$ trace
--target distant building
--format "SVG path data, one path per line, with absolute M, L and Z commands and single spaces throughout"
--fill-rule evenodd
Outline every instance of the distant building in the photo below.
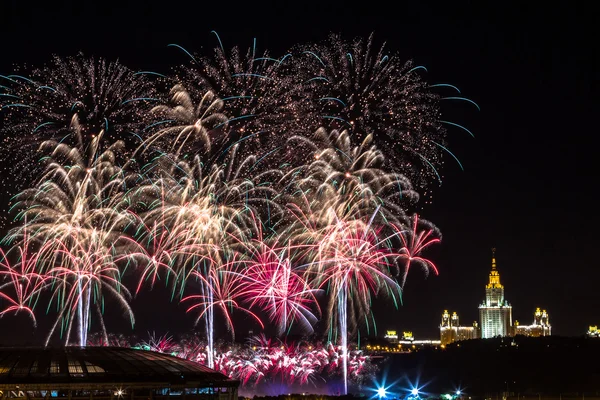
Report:
M 390 330 L 386 331 L 386 335 L 383 337 L 391 343 L 395 343 L 394 344 L 398 343 L 398 336 L 397 331 L 393 331 Z
M 414 349 L 416 348 L 423 347 L 436 347 L 440 345 L 441 344 L 441 340 L 435 340 L 425 339 L 423 340 L 400 340 L 399 343 L 402 346 L 409 346 Z
M 505 299 L 504 294 L 504 288 L 500 281 L 500 276 L 496 268 L 495 249 L 492 249 L 492 268 L 489 277 L 489 282 L 485 288 L 486 296 L 485 300 L 479 307 L 480 316 L 481 334 L 481 338 L 491 338 L 499 336 L 512 336 L 512 308 Z
M 551 326 L 549 322 L 549 316 L 546 310 L 542 310 L 538 307 L 534 313 L 534 319 L 532 325 L 520 325 L 518 321 L 515 321 L 514 328 L 513 326 L 514 335 L 521 335 L 525 336 L 534 337 L 549 336 L 551 333 Z
M 520 325 L 518 321 L 512 322 L 512 307 L 506 300 L 504 296 L 504 287 L 500 281 L 500 276 L 496 266 L 495 249 L 492 249 L 492 264 L 488 283 L 485 288 L 485 300 L 479 306 L 480 324 L 475 323 L 471 326 L 460 326 L 458 315 L 455 311 L 450 315 L 446 309 L 443 314 L 440 329 L 440 338 L 443 345 L 458 341 L 479 338 L 486 338 L 503 337 L 519 335 L 534 337 L 547 336 L 551 335 L 551 328 L 547 311 L 537 308 L 534 314 L 534 319 L 532 325 Z M 600 338 L 600 332 L 596 326 L 590 326 L 587 336 Z
M 597 326 L 589 326 L 589 328 L 587 334 L 588 337 L 596 338 L 600 338 L 600 331 Z
M 459 318 L 456 312 L 453 312 L 451 317 L 448 310 L 444 310 L 440 327 L 440 341 L 443 346 L 458 341 L 480 338 L 478 323 L 474 321 L 473 326 L 460 326 L 459 322 Z

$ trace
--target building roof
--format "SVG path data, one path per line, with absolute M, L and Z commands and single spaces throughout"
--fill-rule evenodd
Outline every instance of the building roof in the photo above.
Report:
M 126 383 L 131 386 L 146 387 L 170 386 L 189 387 L 227 387 L 238 386 L 239 382 L 231 379 L 220 373 L 197 363 L 160 353 L 150 351 L 115 347 L 65 347 L 61 348 L 0 348 L 0 388 L 8 388 L 21 384 L 53 386 L 104 386 L 115 383 Z

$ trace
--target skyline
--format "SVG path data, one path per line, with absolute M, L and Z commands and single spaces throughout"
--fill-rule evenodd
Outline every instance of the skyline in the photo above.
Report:
M 552 313 L 553 335 L 582 335 L 589 325 L 594 325 L 600 302 L 593 294 L 598 276 L 594 257 L 593 235 L 596 227 L 592 190 L 594 171 L 593 156 L 598 140 L 594 133 L 593 109 L 598 103 L 592 99 L 593 83 L 597 73 L 597 44 L 593 41 L 590 27 L 579 23 L 580 14 L 573 11 L 560 16 L 556 11 L 540 10 L 545 15 L 530 25 L 527 17 L 537 15 L 534 7 L 523 10 L 523 17 L 499 13 L 495 25 L 490 24 L 492 16 L 480 10 L 408 8 L 398 34 L 391 25 L 392 17 L 366 15 L 360 27 L 348 28 L 349 23 L 318 24 L 332 16 L 331 12 L 312 19 L 315 29 L 308 35 L 293 30 L 299 25 L 278 23 L 268 26 L 219 22 L 194 32 L 168 21 L 156 29 L 140 29 L 131 35 L 91 32 L 62 41 L 60 31 L 46 31 L 53 21 L 66 22 L 71 14 L 62 10 L 38 10 L 28 15 L 13 2 L 13 9 L 20 13 L 0 28 L 11 39 L 6 43 L 0 73 L 11 71 L 11 63 L 40 65 L 49 59 L 49 54 L 73 55 L 79 50 L 121 60 L 131 68 L 154 67 L 162 70 L 180 56 L 165 47 L 174 42 L 193 49 L 215 45 L 209 30 L 216 29 L 226 43 L 245 46 L 256 36 L 259 43 L 275 51 L 294 42 L 324 38 L 329 31 L 339 32 L 347 37 L 376 31 L 375 39 L 428 67 L 428 79 L 455 84 L 482 107 L 482 112 L 447 110 L 476 134 L 473 141 L 453 131 L 450 143 L 466 169 L 462 172 L 448 161 L 442 187 L 434 189 L 433 205 L 424 205 L 423 215 L 436 223 L 443 233 L 443 243 L 427 255 L 439 266 L 440 275 L 409 280 L 405 290 L 404 305 L 391 315 L 383 315 L 385 307 L 375 311 L 381 332 L 396 322 L 411 329 L 417 337 L 434 336 L 442 309 L 456 309 L 464 321 L 477 320 L 477 304 L 483 299 L 483 289 L 489 269 L 489 248 L 497 247 L 498 267 L 507 290 L 507 297 L 518 312 L 514 317 L 524 321 L 538 305 Z M 125 27 L 125 15 L 137 21 L 158 21 L 158 10 L 133 15 L 131 6 L 121 5 L 130 12 L 109 19 L 115 27 Z M 32 21 L 32 30 L 13 35 L 13 30 L 24 21 Z M 143 326 L 151 326 L 152 317 L 142 318 L 137 321 Z M 177 327 L 191 327 L 190 320 L 182 318 Z M 418 28 L 434 27 L 433 32 Z M 352 20 L 352 9 L 345 16 Z

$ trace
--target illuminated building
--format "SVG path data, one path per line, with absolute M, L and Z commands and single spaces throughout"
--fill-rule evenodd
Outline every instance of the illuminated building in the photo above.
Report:
M 479 306 L 481 327 L 481 338 L 491 338 L 499 336 L 510 336 L 512 333 L 512 308 L 504 298 L 504 288 L 500 282 L 500 276 L 496 268 L 495 249 L 493 249 L 492 262 L 492 268 L 489 277 L 489 283 L 485 286 L 486 297 L 484 302 Z
M 459 322 L 459 318 L 456 312 L 453 312 L 451 317 L 447 310 L 444 310 L 440 327 L 440 340 L 441 344 L 446 345 L 458 341 L 473 339 L 479 338 L 479 328 L 477 322 L 474 322 L 473 326 L 460 326 Z
M 589 328 L 587 334 L 588 337 L 596 338 L 600 338 L 600 331 L 597 326 L 589 326 Z
M 383 337 L 386 339 L 391 343 L 398 343 L 398 336 L 396 331 L 394 331 L 388 330 L 387 332 L 386 330 L 386 335 Z
M 402 340 L 405 341 L 414 341 L 414 337 L 412 332 L 410 331 L 407 331 L 403 332 Z
M 520 335 L 532 337 L 549 336 L 551 333 L 551 326 L 549 323 L 549 317 L 547 311 L 537 308 L 534 314 L 534 320 L 532 325 L 520 325 L 518 321 L 515 321 L 514 328 L 514 335 Z
M 156 352 L 114 347 L 67 347 L 63 348 L 0 348 L 0 398 L 16 398 L 24 400 L 46 400 L 59 397 L 70 400 L 179 400 L 237 400 L 239 381 L 233 380 L 222 374 L 197 363 Z
M 512 322 L 512 306 L 505 300 L 504 287 L 500 281 L 500 276 L 496 266 L 495 249 L 492 249 L 492 264 L 488 283 L 485 288 L 485 301 L 479 305 L 480 325 L 476 322 L 471 326 L 461 326 L 457 312 L 449 313 L 446 309 L 442 315 L 442 320 L 440 326 L 440 338 L 443 346 L 457 341 L 480 338 L 492 338 L 500 336 L 511 336 L 520 335 L 534 337 L 551 336 L 551 327 L 548 312 L 539 308 L 534 312 L 534 319 L 532 325 L 520 325 L 518 321 Z M 588 337 L 600 337 L 600 333 L 596 327 L 590 326 Z
M 435 340 L 426 339 L 422 340 L 400 340 L 399 343 L 401 345 L 407 345 L 413 348 L 413 349 L 419 347 L 439 346 L 442 342 L 439 340 Z

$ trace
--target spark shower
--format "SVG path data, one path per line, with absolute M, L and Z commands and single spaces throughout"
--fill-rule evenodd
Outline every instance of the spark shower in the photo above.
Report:
M 348 41 L 334 34 L 321 43 L 297 45 L 281 56 L 258 51 L 256 40 L 249 49 L 226 48 L 214 31 L 217 46 L 211 55 L 196 54 L 172 43 L 174 57 L 187 60 L 166 73 L 130 69 L 120 63 L 83 56 L 56 57 L 42 67 L 0 75 L 1 155 L 8 166 L 2 175 L 5 187 L 11 189 L 11 220 L 0 250 L 1 315 L 26 313 L 34 326 L 41 312 L 55 316 L 45 343 L 58 336 L 66 344 L 88 345 L 88 332 L 97 331 L 109 343 L 104 318 L 106 297 L 112 297 L 133 326 L 136 320 L 129 301 L 141 291 L 165 284 L 204 330 L 207 347 L 203 363 L 215 366 L 214 324 L 225 326 L 234 338 L 236 318 L 246 315 L 261 329 L 270 324 L 281 338 L 292 332 L 313 333 L 315 328 L 340 350 L 345 394 L 347 387 L 348 340 L 375 327 L 371 306 L 373 296 L 385 296 L 398 307 L 410 267 L 417 266 L 437 274 L 437 268 L 422 252 L 442 239 L 439 230 L 415 213 L 420 195 L 430 192 L 430 185 L 441 184 L 441 168 L 446 158 L 461 164 L 448 147 L 446 126 L 453 134 L 472 133 L 457 123 L 443 120 L 440 109 L 444 101 L 458 101 L 479 108 L 453 85 L 428 83 L 423 77 L 427 70 L 373 45 L 373 37 Z

